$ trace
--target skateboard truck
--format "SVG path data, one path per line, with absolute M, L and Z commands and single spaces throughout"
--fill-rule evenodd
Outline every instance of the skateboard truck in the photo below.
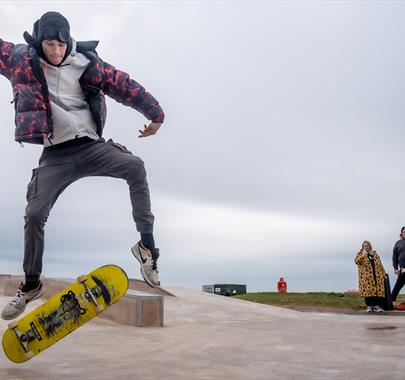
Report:
M 96 312 L 99 313 L 103 311 L 104 310 L 103 306 L 98 303 L 96 297 L 100 296 L 100 291 L 99 291 L 95 288 L 91 289 L 86 283 L 87 279 L 88 279 L 87 275 L 82 275 L 77 278 L 77 282 L 81 283 L 85 288 L 86 292 L 85 294 L 85 298 L 90 301 L 94 304 L 96 308 Z
M 35 330 L 33 334 L 30 334 L 30 331 L 24 334 L 17 330 L 18 325 L 16 321 L 13 321 L 8 324 L 8 328 L 14 332 L 24 351 L 26 356 L 27 360 L 32 358 L 34 355 L 34 353 L 28 349 L 28 345 L 29 341 L 31 341 L 36 338 L 32 335 L 35 334 Z M 36 328 L 37 327 L 30 325 L 38 332 Z M 40 340 L 42 339 L 38 333 Z
M 91 288 L 91 294 L 96 298 L 101 296 L 101 292 L 98 288 L 94 287 L 95 288 Z M 90 301 L 91 300 L 91 296 L 89 292 L 87 291 L 86 290 L 85 297 L 86 299 Z

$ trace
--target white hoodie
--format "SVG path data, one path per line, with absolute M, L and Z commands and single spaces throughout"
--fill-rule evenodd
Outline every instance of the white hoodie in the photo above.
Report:
M 73 39 L 72 50 L 70 54 L 64 61 L 61 66 L 53 66 L 41 59 L 41 66 L 44 72 L 48 87 L 50 98 L 54 131 L 52 139 L 44 138 L 44 146 L 47 147 L 77 138 L 86 136 L 95 139 L 99 138 L 96 132 L 97 128 L 82 90 L 79 83 L 79 79 L 90 61 L 83 54 L 76 52 L 76 43 Z

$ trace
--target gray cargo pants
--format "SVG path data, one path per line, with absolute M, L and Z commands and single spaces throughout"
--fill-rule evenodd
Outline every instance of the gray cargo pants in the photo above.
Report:
M 150 195 L 143 161 L 139 157 L 135 156 L 123 146 L 110 140 L 106 141 L 102 138 L 96 141 L 88 142 L 82 145 L 71 146 L 61 149 L 45 148 L 40 158 L 38 168 L 34 169 L 32 177 L 27 189 L 27 204 L 25 212 L 25 225 L 24 234 L 25 242 L 23 267 L 27 281 L 35 281 L 39 279 L 42 269 L 42 262 L 44 247 L 44 227 L 52 207 L 59 196 L 69 185 L 81 178 L 92 176 L 105 176 L 125 179 L 129 186 L 130 198 L 132 205 L 132 214 L 138 231 L 142 233 L 149 233 L 153 232 L 154 217 L 151 212 Z

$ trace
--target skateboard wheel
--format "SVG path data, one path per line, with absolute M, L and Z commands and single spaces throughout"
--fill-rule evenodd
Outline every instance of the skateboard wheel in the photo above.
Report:
M 83 283 L 88 279 L 87 275 L 82 275 L 77 278 L 77 282 L 82 283 Z
M 32 351 L 28 351 L 25 355 L 26 360 L 32 359 L 34 357 L 34 353 Z
M 15 329 L 17 326 L 17 322 L 15 321 L 13 321 L 8 324 L 8 328 L 11 330 Z
M 101 313 L 104 309 L 105 308 L 101 305 L 97 305 L 96 307 L 96 311 L 97 313 Z

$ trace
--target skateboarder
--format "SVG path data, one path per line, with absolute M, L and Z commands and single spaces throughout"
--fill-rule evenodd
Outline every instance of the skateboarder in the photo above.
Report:
M 20 286 L 15 296 L 2 311 L 2 319 L 13 319 L 24 311 L 27 303 L 41 296 L 44 290 L 40 279 L 44 246 L 44 227 L 51 209 L 60 194 L 71 184 L 81 178 L 91 176 L 106 176 L 125 179 L 129 186 L 133 218 L 142 238 L 130 249 L 140 263 L 142 276 L 149 285 L 154 287 L 159 285 L 157 262 L 159 251 L 155 246 L 153 231 L 154 216 L 151 212 L 150 197 L 143 161 L 121 145 L 111 140 L 106 141 L 101 137 L 106 117 L 105 95 L 140 112 L 151 122 L 139 131 L 139 137 L 148 137 L 157 133 L 164 119 L 163 110 L 153 96 L 127 74 L 100 59 L 96 53 L 97 41 L 77 42 L 71 37 L 69 21 L 58 12 L 47 12 L 34 23 L 32 35 L 24 33 L 25 44 L 15 45 L 0 39 L 0 73 L 10 81 L 13 88 L 15 115 L 15 141 L 22 143 L 30 143 L 44 145 L 38 167 L 34 169 L 27 190 L 27 204 L 25 212 L 24 243 L 24 266 L 25 280 Z

